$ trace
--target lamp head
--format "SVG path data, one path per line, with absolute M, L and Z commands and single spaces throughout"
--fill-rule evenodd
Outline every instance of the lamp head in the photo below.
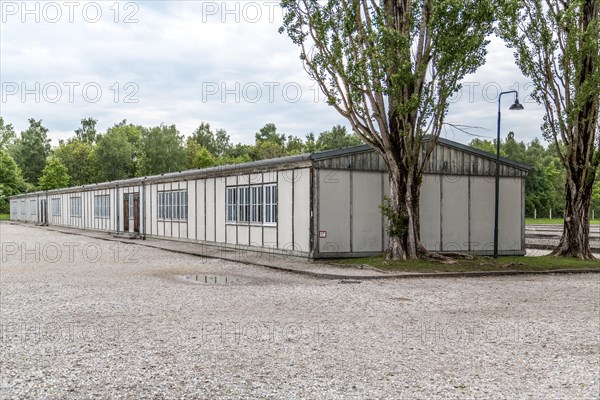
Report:
M 522 110 L 525 108 L 519 102 L 518 97 L 516 97 L 515 100 L 514 104 L 510 106 L 509 110 Z

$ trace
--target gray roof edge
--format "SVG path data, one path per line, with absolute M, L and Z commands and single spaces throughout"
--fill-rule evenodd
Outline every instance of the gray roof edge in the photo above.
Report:
M 460 143 L 445 138 L 439 137 L 437 139 L 437 143 L 441 144 L 458 149 L 462 151 L 487 158 L 494 161 L 496 160 L 496 156 L 494 154 Z M 507 164 L 516 168 L 529 171 L 533 169 L 529 165 L 518 162 L 504 157 L 500 157 L 499 159 L 501 163 Z M 431 136 L 427 135 L 425 139 L 427 141 L 431 140 Z
M 139 177 L 100 183 L 44 191 L 40 191 L 18 194 L 9 198 L 17 198 L 39 194 L 55 194 L 83 190 L 92 190 L 106 188 L 121 187 L 138 184 L 144 182 L 150 182 L 175 179 L 179 177 L 200 177 L 218 172 L 228 172 L 241 171 L 254 168 L 266 168 L 278 165 L 300 164 L 303 162 L 311 162 L 345 155 L 361 153 L 369 151 L 376 151 L 367 144 L 339 149 L 328 150 L 312 153 L 306 153 L 302 154 L 236 164 L 231 164 L 206 168 L 181 171 L 143 177 Z M 451 147 L 492 160 L 496 159 L 495 155 L 445 138 L 437 137 L 437 143 Z M 519 169 L 529 171 L 533 168 L 529 166 L 503 157 L 499 157 L 501 162 Z M 431 140 L 431 136 L 426 136 L 425 141 Z
M 315 161 L 333 157 L 359 153 L 367 151 L 375 151 L 371 146 L 365 145 L 355 146 L 346 148 L 324 151 L 310 154 L 310 158 Z M 441 137 L 437 137 L 437 143 L 479 156 L 495 161 L 496 157 L 495 155 L 479 149 Z M 500 157 L 500 162 L 514 167 L 520 169 L 530 171 L 532 168 L 528 165 L 521 163 L 515 161 L 504 157 Z M 431 135 L 425 136 L 425 141 L 431 140 Z
M 242 171 L 255 168 L 268 168 L 277 165 L 301 164 L 304 162 L 310 162 L 310 154 L 306 153 L 302 154 L 282 157 L 236 164 L 230 164 L 205 168 L 180 171 L 142 177 L 138 177 L 99 183 L 95 183 L 64 188 L 23 193 L 13 196 L 9 198 L 16 198 L 34 195 L 47 194 L 49 195 L 68 192 L 94 190 L 106 188 L 133 186 L 145 182 L 165 181 L 181 178 L 201 177 L 220 172 L 227 172 Z
M 345 155 L 358 153 L 362 152 L 373 151 L 375 150 L 370 146 L 365 144 L 366 145 L 361 145 L 344 148 L 338 149 L 327 150 L 313 153 L 310 154 L 310 159 L 314 161 L 335 157 Z

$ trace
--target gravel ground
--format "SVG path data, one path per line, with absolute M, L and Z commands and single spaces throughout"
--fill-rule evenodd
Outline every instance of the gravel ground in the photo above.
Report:
M 600 278 L 599 274 L 481 278 L 392 280 L 363 282 L 322 280 L 230 262 L 176 254 L 170 252 L 1 223 L 2 259 L 0 281 L 0 398 L 248 398 L 565 399 L 600 399 Z

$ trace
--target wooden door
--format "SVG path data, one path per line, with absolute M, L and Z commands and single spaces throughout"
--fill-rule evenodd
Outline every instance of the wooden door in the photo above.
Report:
M 125 194 L 124 198 L 123 209 L 124 218 L 123 216 L 124 228 L 124 232 L 129 232 L 129 199 L 128 201 L 129 196 Z

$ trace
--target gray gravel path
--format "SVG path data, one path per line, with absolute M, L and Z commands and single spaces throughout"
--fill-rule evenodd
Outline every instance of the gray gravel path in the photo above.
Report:
M 323 280 L 225 261 L 176 254 L 161 250 L 70 235 L 0 223 L 2 262 L 0 269 L 0 398 L 170 398 L 282 398 L 531 399 L 599 399 L 600 390 L 600 278 L 599 274 L 373 281 L 358 283 Z M 228 276 L 228 284 L 197 284 L 194 277 L 202 277 Z

